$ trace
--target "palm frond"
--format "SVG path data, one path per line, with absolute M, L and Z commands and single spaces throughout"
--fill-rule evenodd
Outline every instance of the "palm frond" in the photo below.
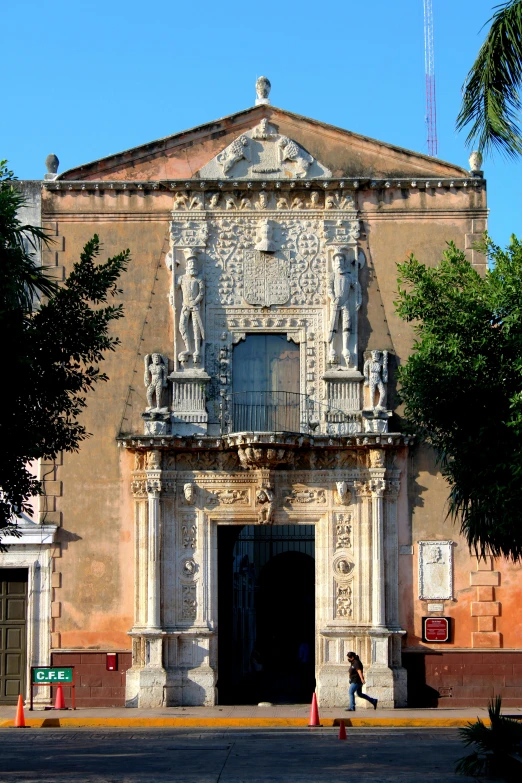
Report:
M 522 0 L 510 0 L 496 7 L 488 34 L 470 71 L 463 86 L 463 99 L 456 126 L 459 131 L 472 122 L 466 141 L 467 145 L 476 144 L 481 152 L 499 151 L 510 158 L 522 153 L 522 134 L 519 124 L 519 115 L 522 105 L 519 93 L 522 82 Z

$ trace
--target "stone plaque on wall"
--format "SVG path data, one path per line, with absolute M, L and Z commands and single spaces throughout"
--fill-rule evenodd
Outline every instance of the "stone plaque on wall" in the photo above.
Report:
M 445 541 L 419 541 L 419 599 L 430 600 L 453 600 L 453 541 Z

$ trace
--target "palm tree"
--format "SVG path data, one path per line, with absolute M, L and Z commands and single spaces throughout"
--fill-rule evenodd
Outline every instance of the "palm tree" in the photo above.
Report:
M 461 130 L 470 123 L 473 123 L 466 139 L 468 145 L 476 142 L 479 151 L 487 153 L 496 149 L 510 158 L 522 153 L 522 137 L 519 125 L 519 115 L 522 105 L 519 94 L 522 83 L 522 0 L 511 0 L 495 7 L 488 34 L 470 71 L 463 86 L 463 97 L 461 109 L 457 119 L 457 130 Z

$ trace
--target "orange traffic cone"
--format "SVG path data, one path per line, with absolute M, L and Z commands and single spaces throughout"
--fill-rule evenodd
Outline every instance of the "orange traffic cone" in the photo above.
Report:
M 317 700 L 315 692 L 314 692 L 312 700 L 311 707 L 309 722 L 308 727 L 317 727 L 321 725 L 319 719 Z
M 346 740 L 347 738 L 344 720 L 340 720 L 339 729 L 339 734 L 338 739 L 341 740 Z
M 24 713 L 23 699 L 21 695 L 19 695 L 18 700 L 15 721 L 13 726 L 19 728 L 26 727 Z
M 58 684 L 56 691 L 56 698 L 54 708 L 56 710 L 61 710 L 66 709 L 65 703 L 62 686 Z

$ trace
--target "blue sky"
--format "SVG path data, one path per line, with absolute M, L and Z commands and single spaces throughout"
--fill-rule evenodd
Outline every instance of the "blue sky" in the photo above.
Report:
M 263 73 L 271 79 L 273 105 L 413 150 L 426 153 L 423 0 L 371 0 L 263 2 L 200 2 L 118 0 L 67 2 L 60 0 L 12 0 L 3 4 L 0 64 L 3 75 L 3 111 L 0 120 L 0 158 L 6 158 L 19 178 L 43 177 L 46 154 L 56 152 L 62 170 L 220 117 L 253 105 L 255 77 Z M 481 29 L 499 0 L 433 0 L 439 149 L 439 157 L 467 167 L 464 135 L 454 132 L 462 85 L 486 32 Z M 513 193 L 522 165 L 496 157 L 485 160 L 490 216 L 490 231 L 497 242 L 504 245 L 512 232 L 520 234 L 520 194 Z

